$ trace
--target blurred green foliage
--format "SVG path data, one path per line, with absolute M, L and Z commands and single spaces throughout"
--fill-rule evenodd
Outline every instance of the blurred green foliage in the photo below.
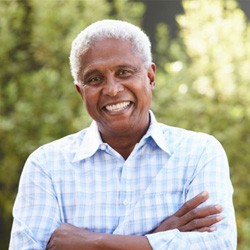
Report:
M 183 0 L 184 14 L 177 17 L 179 28 L 179 37 L 173 41 L 168 39 L 168 28 L 163 24 L 158 25 L 157 34 L 156 61 L 159 69 L 156 89 L 154 93 L 155 100 L 152 107 L 160 120 L 166 123 L 212 134 L 221 141 L 227 153 L 230 165 L 231 177 L 235 190 L 234 199 L 238 228 L 238 249 L 243 250 L 249 249 L 250 243 L 250 212 L 249 207 L 250 187 L 250 172 L 249 168 L 250 160 L 250 63 L 250 25 L 234 0 L 221 1 L 217 0 L 203 0 L 195 1 Z
M 105 18 L 116 18 L 130 21 L 140 26 L 145 8 L 140 1 L 118 0 L 73 0 L 69 1 L 57 0 L 53 1 L 27 0 L 1 0 L 0 5 L 0 56 L 1 60 L 0 75 L 0 228 L 1 237 L 0 242 L 1 249 L 7 249 L 12 219 L 11 212 L 21 171 L 26 158 L 34 149 L 43 144 L 86 127 L 91 122 L 73 86 L 68 60 L 71 42 L 83 27 L 97 20 Z M 226 149 L 230 162 L 232 179 L 235 189 L 235 204 L 238 228 L 238 249 L 245 250 L 250 246 L 250 223 L 249 196 L 250 173 L 248 167 L 250 160 L 250 41 L 250 26 L 242 12 L 234 0 L 183 0 L 184 13 L 176 18 L 180 29 L 177 39 L 171 39 L 168 34 L 168 28 L 164 23 L 157 26 L 157 44 L 154 50 L 154 60 L 158 66 L 157 81 L 152 108 L 160 121 L 173 125 L 212 134 L 220 140 Z

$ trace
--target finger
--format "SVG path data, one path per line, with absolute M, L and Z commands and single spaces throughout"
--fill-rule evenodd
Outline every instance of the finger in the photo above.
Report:
M 204 202 L 208 199 L 208 192 L 204 191 L 193 198 L 184 203 L 182 207 L 174 214 L 175 216 L 180 217 L 184 215 L 198 206 Z
M 210 227 L 215 224 L 224 219 L 223 218 L 221 215 L 216 216 L 197 219 L 191 221 L 185 225 L 182 226 L 178 229 L 183 232 L 192 231 L 196 231 L 202 228 Z
M 201 232 L 212 232 L 216 231 L 216 227 L 205 227 L 201 228 L 194 231 Z
M 52 239 L 52 235 L 48 242 L 46 248 L 46 250 L 51 250 L 52 249 L 51 245 Z
M 46 250 L 51 250 L 52 248 L 50 242 L 49 242 L 46 247 Z
M 219 205 L 211 205 L 209 206 L 208 206 L 200 208 L 196 208 L 192 210 L 187 213 L 181 218 L 182 220 L 185 224 L 188 223 L 188 222 L 198 218 L 203 218 L 223 212 L 222 211 L 222 207 Z

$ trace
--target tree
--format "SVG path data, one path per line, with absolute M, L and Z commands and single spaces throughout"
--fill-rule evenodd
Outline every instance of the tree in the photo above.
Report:
M 91 122 L 83 108 L 80 99 L 75 92 L 70 73 L 68 58 L 72 39 L 87 25 L 97 20 L 105 18 L 119 18 L 140 25 L 145 7 L 140 1 L 118 0 L 72 0 L 67 2 L 60 0 L 2 0 L 0 4 L 0 56 L 1 60 L 0 75 L 0 192 L 0 217 L 1 249 L 7 249 L 12 218 L 11 212 L 21 171 L 27 157 L 34 149 L 43 144 L 86 127 Z M 223 144 L 229 157 L 232 179 L 235 189 L 235 204 L 239 234 L 239 249 L 244 250 L 250 245 L 249 187 L 250 181 L 248 166 L 250 159 L 250 97 L 249 93 L 250 75 L 250 37 L 249 25 L 235 0 L 183 0 L 184 13 L 177 18 L 179 32 L 175 41 L 170 38 L 166 24 L 158 24 L 157 46 L 154 52 L 155 61 L 158 67 L 157 81 L 152 108 L 159 120 L 169 124 L 194 130 L 207 132 L 216 136 Z
M 156 99 L 153 108 L 163 122 L 189 129 L 206 132 L 214 135 L 221 141 L 227 152 L 231 168 L 231 176 L 235 189 L 234 200 L 237 216 L 239 249 L 247 249 L 250 244 L 250 228 L 249 195 L 250 175 L 248 170 L 250 159 L 250 112 L 250 97 L 249 93 L 250 87 L 250 38 L 250 27 L 244 15 L 234 0 L 201 0 L 197 1 L 183 0 L 184 14 L 176 18 L 179 25 L 179 35 L 176 41 L 167 40 L 168 30 L 165 25 L 158 25 L 158 46 L 156 52 L 156 59 L 161 69 L 158 75 L 158 87 L 155 93 Z
M 1 249 L 7 249 L 12 221 L 11 213 L 14 199 L 16 195 L 18 182 L 25 160 L 34 149 L 43 144 L 86 127 L 90 123 L 90 119 L 83 108 L 80 99 L 75 92 L 70 72 L 68 59 L 72 40 L 85 26 L 99 19 L 115 17 L 130 21 L 139 24 L 144 8 L 142 4 L 125 0 L 119 1 L 93 0 L 75 0 L 67 1 L 57 0 L 53 1 L 27 0 L 8 0 L 0 2 L 0 56 L 1 60 L 0 77 L 1 90 L 0 95 L 0 188 L 0 213 Z

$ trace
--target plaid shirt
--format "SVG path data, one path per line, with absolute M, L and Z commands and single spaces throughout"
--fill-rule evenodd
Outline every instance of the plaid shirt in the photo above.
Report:
M 165 125 L 157 122 L 152 112 L 150 112 L 151 124 L 146 134 L 136 146 L 130 156 L 126 160 L 107 144 L 102 141 L 95 122 L 88 128 L 41 147 L 31 154 L 26 163 L 21 176 L 18 193 L 13 210 L 14 219 L 9 250 L 45 249 L 48 241 L 54 230 L 63 223 L 70 223 L 81 228 L 87 228 L 95 232 L 126 235 L 146 235 L 153 249 L 179 249 L 199 249 L 223 250 L 236 248 L 236 230 L 234 210 L 232 200 L 233 189 L 230 180 L 227 158 L 223 149 L 219 142 L 211 136 Z M 148 233 L 167 217 L 176 212 L 185 202 L 204 190 L 209 191 L 210 199 L 203 205 L 214 204 L 221 204 L 224 208 L 222 214 L 225 219 L 217 224 L 217 231 L 210 233 L 188 232 L 181 232 L 176 229 L 153 234 Z

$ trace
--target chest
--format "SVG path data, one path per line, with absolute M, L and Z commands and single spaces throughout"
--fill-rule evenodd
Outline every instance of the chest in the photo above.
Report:
M 158 224 L 167 217 L 171 215 L 183 204 L 185 197 L 185 188 L 188 178 L 187 173 L 183 164 L 163 153 L 158 153 L 155 158 L 151 156 L 146 152 L 135 157 L 130 157 L 125 161 L 121 159 L 105 153 L 96 157 L 92 157 L 85 160 L 74 166 L 70 164 L 65 163 L 64 170 L 64 176 L 54 176 L 55 189 L 58 197 L 58 202 L 61 212 L 62 222 L 67 222 L 83 228 L 88 228 L 94 231 L 105 233 L 136 234 L 142 235 L 152 230 Z

